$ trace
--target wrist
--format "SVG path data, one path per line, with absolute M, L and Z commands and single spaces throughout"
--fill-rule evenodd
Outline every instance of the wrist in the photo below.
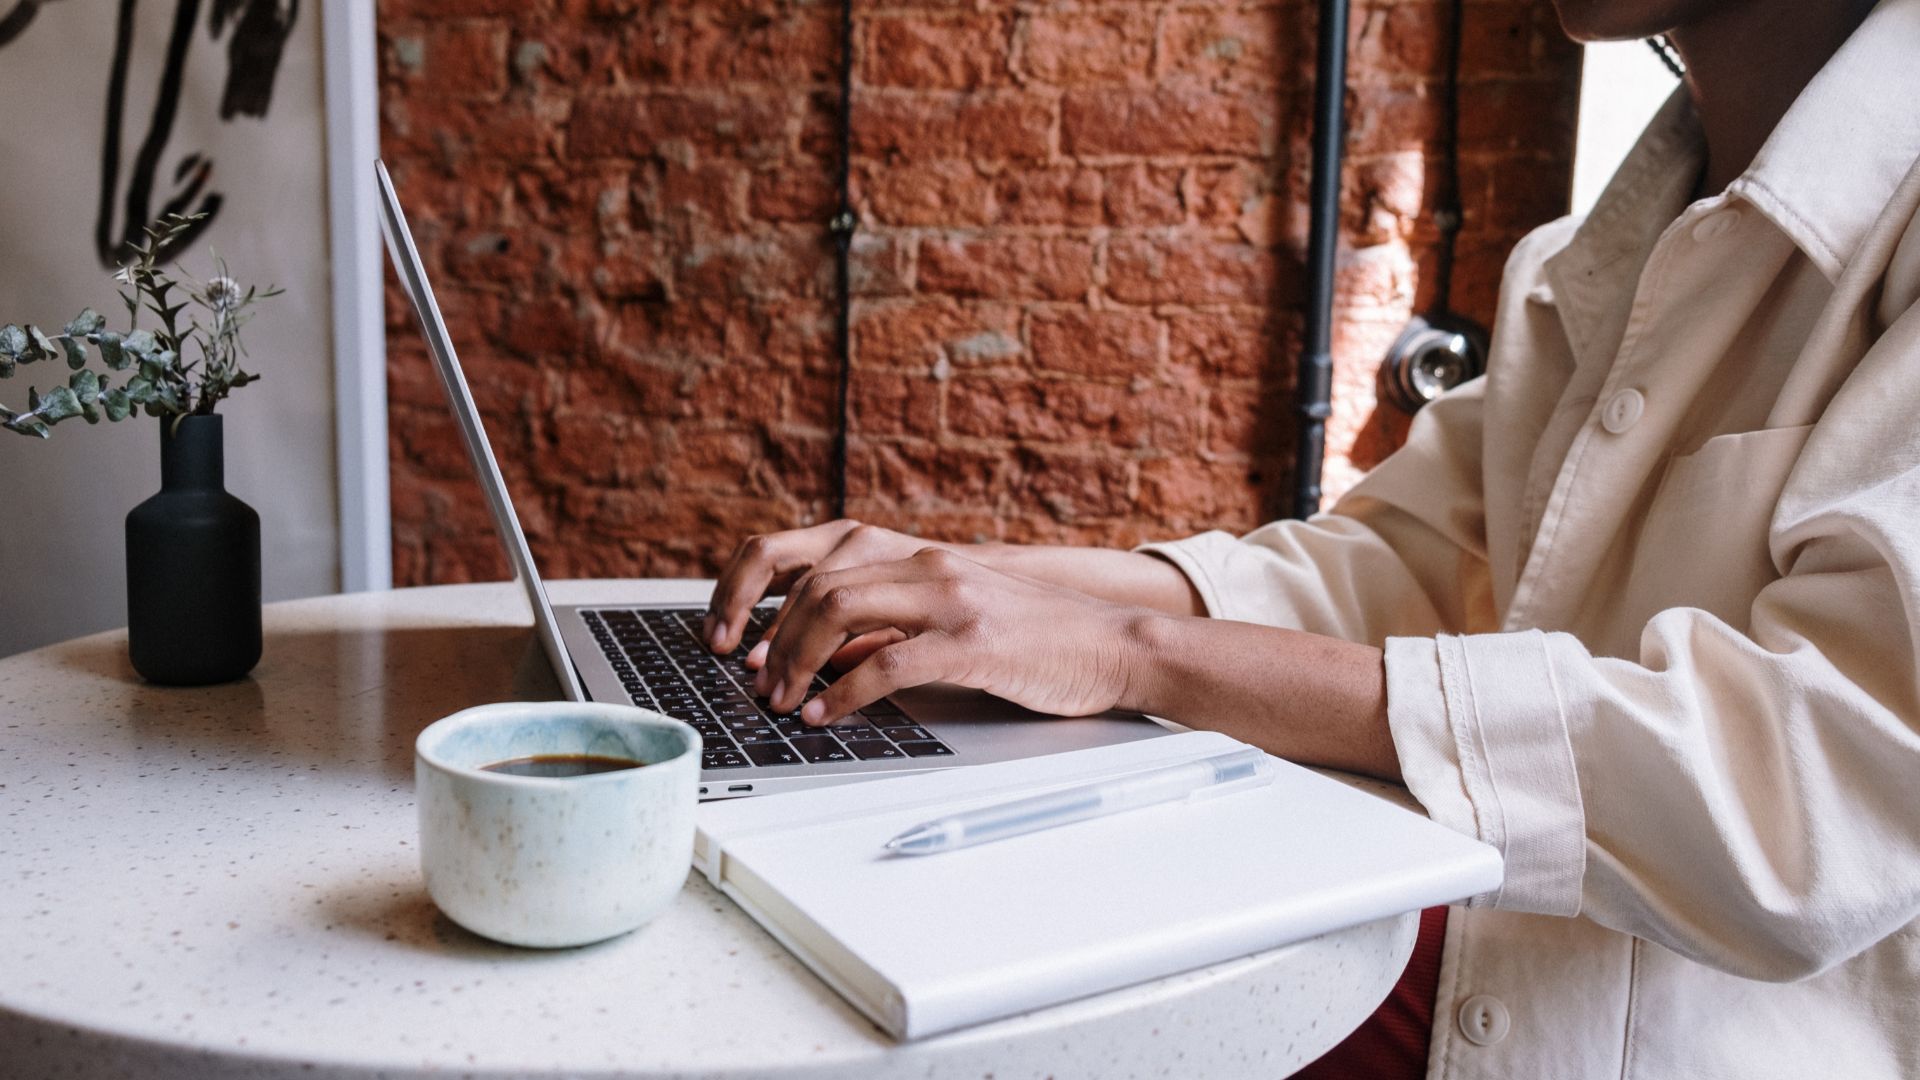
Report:
M 1128 609 L 1120 615 L 1118 633 L 1123 677 L 1117 708 L 1163 717 L 1166 709 L 1165 689 L 1169 681 L 1168 673 L 1176 667 L 1173 655 L 1182 638 L 1175 624 L 1192 619 L 1150 609 Z

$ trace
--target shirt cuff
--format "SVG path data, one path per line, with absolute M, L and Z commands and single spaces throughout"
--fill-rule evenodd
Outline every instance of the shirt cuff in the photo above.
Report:
M 1151 554 L 1168 560 L 1187 577 L 1199 595 L 1210 617 L 1218 619 L 1237 619 L 1241 621 L 1258 621 L 1230 611 L 1230 595 L 1222 590 L 1207 569 L 1208 565 L 1225 565 L 1236 553 L 1242 542 L 1227 532 L 1215 530 L 1180 540 L 1145 544 L 1135 548 L 1136 552 Z
M 1515 633 L 1389 639 L 1385 651 L 1389 726 L 1407 787 L 1435 821 L 1495 846 L 1505 859 L 1505 880 L 1499 891 L 1473 900 L 1472 905 L 1571 917 L 1580 911 L 1585 861 L 1584 816 L 1565 715 L 1554 678 L 1549 635 L 1534 631 Z

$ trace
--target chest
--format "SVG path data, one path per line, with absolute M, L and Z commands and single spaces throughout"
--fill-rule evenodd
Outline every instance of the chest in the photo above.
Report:
M 1858 353 L 1819 332 L 1834 297 L 1829 281 L 1753 210 L 1692 209 L 1673 224 L 1642 260 L 1553 260 L 1540 267 L 1517 309 L 1503 311 L 1489 380 L 1485 470 L 1491 575 L 1504 627 L 1572 630 L 1601 655 L 1633 655 L 1645 622 L 1668 607 L 1697 607 L 1743 629 L 1757 592 L 1784 573 L 1789 556 L 1770 541 L 1773 514 L 1834 377 Z

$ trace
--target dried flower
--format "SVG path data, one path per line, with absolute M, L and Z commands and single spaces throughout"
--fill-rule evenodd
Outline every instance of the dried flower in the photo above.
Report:
M 232 312 L 244 301 L 244 290 L 236 281 L 226 276 L 217 276 L 207 283 L 205 294 L 206 305 L 217 313 L 223 315 Z

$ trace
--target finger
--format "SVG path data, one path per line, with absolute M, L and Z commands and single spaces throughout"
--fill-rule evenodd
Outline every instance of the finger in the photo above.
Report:
M 852 639 L 872 631 L 898 627 L 909 630 L 916 621 L 914 613 L 925 608 L 929 599 L 924 585 L 884 581 L 848 583 L 846 576 L 863 572 L 856 570 L 823 577 L 803 593 L 787 632 L 773 645 L 766 666 L 757 677 L 769 686 L 768 701 L 775 710 L 786 713 L 800 707 L 806 690 L 829 659 Z
M 790 614 L 784 632 L 772 641 L 763 667 L 755 674 L 754 689 L 783 712 L 798 707 L 800 696 L 815 674 L 851 637 L 892 626 L 910 632 L 919 627 L 935 597 L 930 594 L 926 583 L 916 578 L 919 570 L 909 559 L 885 563 L 875 563 L 813 576 L 806 585 L 789 594 Z
M 929 634 L 903 640 L 880 648 L 804 706 L 801 715 L 804 722 L 813 726 L 822 726 L 850 715 L 858 709 L 905 688 L 921 685 L 947 677 L 955 645 L 943 635 Z
M 793 597 L 817 576 L 878 562 L 894 560 L 897 547 L 889 544 L 891 536 L 887 530 L 867 525 L 854 525 L 841 535 L 832 550 L 795 578 L 787 588 L 787 595 L 769 622 L 762 641 L 769 641 L 775 637 L 793 605 Z M 746 662 L 751 670 L 764 666 L 766 651 L 757 648 L 758 659 L 751 652 Z
M 830 552 L 840 536 L 850 529 L 853 523 L 838 521 L 805 529 L 750 537 L 738 548 L 717 582 L 709 607 L 710 619 L 702 624 L 709 647 L 724 654 L 737 646 L 747 624 L 747 611 L 772 589 L 784 589 L 802 572 Z
M 905 639 L 907 635 L 895 628 L 885 628 L 860 635 L 845 643 L 829 660 L 829 665 L 838 671 L 844 672 L 852 669 L 878 649 Z

